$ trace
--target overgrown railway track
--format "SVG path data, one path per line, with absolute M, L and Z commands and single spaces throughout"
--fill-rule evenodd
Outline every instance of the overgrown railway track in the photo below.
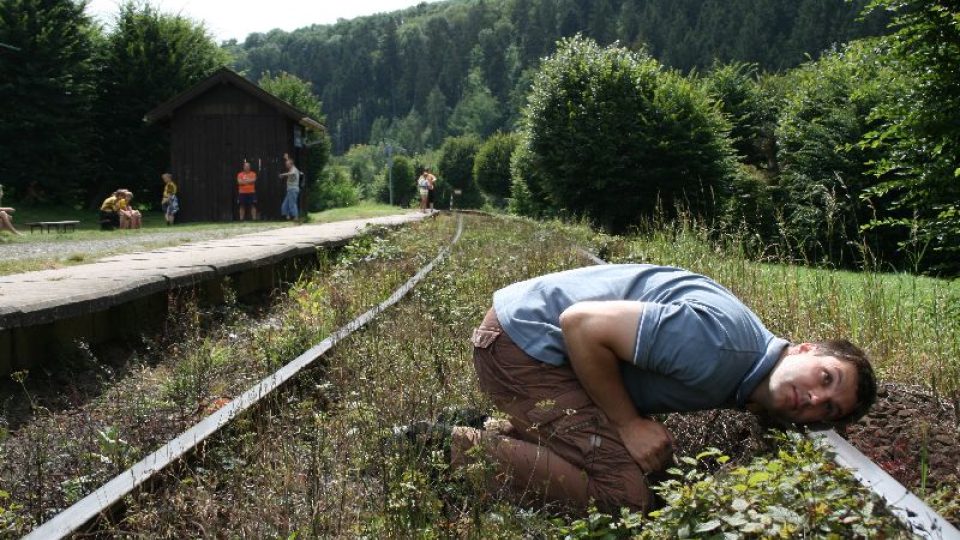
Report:
M 331 335 L 252 387 L 224 406 L 93 492 L 31 532 L 26 538 L 59 538 L 81 532 L 95 532 L 100 518 L 108 516 L 123 503 L 124 498 L 151 483 L 162 472 L 193 455 L 206 441 L 210 441 L 236 418 L 256 408 L 262 401 L 325 355 L 348 336 L 368 324 L 384 311 L 401 300 L 448 255 L 463 232 L 463 219 L 460 215 L 453 239 L 439 254 L 381 303 L 335 331 Z M 928 538 L 960 539 L 959 531 L 835 432 L 830 431 L 811 434 L 830 446 L 837 462 L 849 468 L 860 482 L 884 500 L 891 511 L 911 533 Z M 584 250 L 580 251 L 594 263 L 601 264 L 606 262 Z
M 179 462 L 186 459 L 202 445 L 222 431 L 234 419 L 254 408 L 266 398 L 333 349 L 335 345 L 366 325 L 387 309 L 401 300 L 449 254 L 463 233 L 463 217 L 457 219 L 457 229 L 450 243 L 440 250 L 439 254 L 396 290 L 385 300 L 333 332 L 325 339 L 259 382 L 225 405 L 173 439 L 163 446 L 76 503 L 35 529 L 24 538 L 28 540 L 44 540 L 63 537 L 95 527 L 98 518 L 109 515 L 115 507 L 121 504 L 124 498 L 150 482 L 162 472 Z

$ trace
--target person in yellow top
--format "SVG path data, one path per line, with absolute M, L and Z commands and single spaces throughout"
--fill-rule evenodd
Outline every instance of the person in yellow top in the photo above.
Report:
M 172 174 L 168 173 L 163 173 L 161 177 L 164 183 L 163 195 L 161 205 L 164 213 L 167 226 L 173 225 L 175 216 L 179 209 L 179 203 L 177 193 L 177 186 L 173 179 Z
M 237 174 L 239 220 L 243 221 L 245 217 L 245 207 L 250 207 L 252 220 L 257 221 L 257 210 L 256 205 L 257 201 L 255 187 L 257 177 L 257 173 L 251 170 L 251 166 L 249 161 L 244 160 L 243 165 L 243 170 Z
M 119 195 L 116 203 L 117 209 L 120 219 L 120 229 L 140 229 L 142 226 L 141 213 L 132 207 L 131 202 L 133 196 L 132 192 L 126 189 L 118 190 Z
M 112 230 L 119 227 L 118 201 L 121 197 L 120 189 L 114 192 L 103 201 L 100 208 L 100 218 L 101 230 Z

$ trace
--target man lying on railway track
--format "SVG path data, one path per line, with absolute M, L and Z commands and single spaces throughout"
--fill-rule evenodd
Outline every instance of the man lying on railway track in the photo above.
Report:
M 515 489 L 534 492 L 543 499 L 584 509 L 592 501 L 604 510 L 649 508 L 651 498 L 644 475 L 664 469 L 672 457 L 672 434 L 650 414 L 722 408 L 742 408 L 793 424 L 841 424 L 858 420 L 876 400 L 876 380 L 865 353 L 845 340 L 791 344 L 768 331 L 753 312 L 725 288 L 706 277 L 677 268 L 642 265 L 604 265 L 551 274 L 510 285 L 494 293 L 492 307 L 473 336 L 475 366 L 480 387 L 509 418 L 510 428 L 498 431 L 458 426 L 452 429 L 452 461 L 455 467 L 470 461 L 468 449 L 480 444 Z

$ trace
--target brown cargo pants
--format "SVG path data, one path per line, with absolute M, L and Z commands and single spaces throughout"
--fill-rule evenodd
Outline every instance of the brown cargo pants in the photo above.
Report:
M 591 400 L 568 365 L 555 366 L 538 361 L 521 350 L 503 330 L 492 308 L 473 334 L 474 362 L 480 387 L 509 418 L 512 429 L 502 432 L 459 427 L 454 430 L 453 461 L 455 466 L 468 461 L 465 452 L 479 443 L 509 479 L 513 490 L 532 493 L 541 499 L 583 509 L 593 502 L 603 511 L 616 512 L 621 506 L 636 510 L 648 510 L 651 499 L 644 474 L 629 454 L 616 431 L 599 408 Z

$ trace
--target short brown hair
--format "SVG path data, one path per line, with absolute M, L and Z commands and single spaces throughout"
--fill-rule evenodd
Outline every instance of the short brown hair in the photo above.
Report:
M 842 361 L 849 362 L 855 366 L 857 374 L 857 400 L 856 405 L 850 413 L 843 417 L 833 421 L 829 424 L 844 425 L 856 422 L 866 414 L 875 402 L 877 397 L 877 380 L 869 359 L 864 351 L 845 339 L 836 339 L 813 342 L 817 354 L 823 356 L 832 356 Z

